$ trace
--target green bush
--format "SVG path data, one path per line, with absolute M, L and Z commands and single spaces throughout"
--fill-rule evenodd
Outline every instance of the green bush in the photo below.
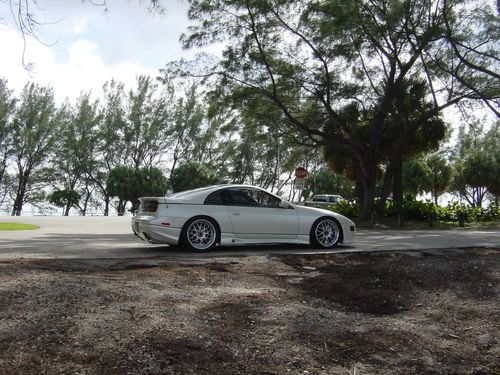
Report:
M 329 206 L 329 209 L 334 212 L 338 213 L 347 217 L 351 219 L 357 218 L 357 217 L 361 216 L 362 209 L 360 205 L 352 203 L 347 202 L 349 201 L 343 200 L 336 204 Z
M 491 222 L 500 221 L 500 208 L 492 203 L 488 208 L 475 207 L 475 208 L 454 202 L 445 207 L 439 206 L 430 201 L 418 201 L 413 195 L 405 195 L 403 199 L 403 219 L 410 221 L 429 221 L 430 216 L 431 221 L 450 222 L 458 222 L 460 218 L 463 218 L 464 222 L 468 223 L 475 222 Z M 360 217 L 362 210 L 360 205 L 343 201 L 337 204 L 329 206 L 329 209 L 352 219 Z M 389 217 L 396 217 L 397 214 L 395 202 L 389 199 L 386 203 L 384 216 Z
M 492 204 L 488 208 L 474 207 L 476 208 L 467 207 L 467 220 L 471 222 L 489 222 L 500 221 L 500 208 Z
M 436 207 L 432 202 L 427 202 L 417 201 L 411 194 L 406 194 L 403 199 L 402 210 L 403 217 L 407 220 L 422 221 L 428 220 L 430 214 L 436 219 Z M 397 210 L 395 202 L 391 200 L 386 201 L 385 217 L 397 217 Z
M 466 222 L 491 222 L 500 221 L 500 208 L 492 204 L 487 208 L 475 207 L 475 208 L 454 202 L 445 207 L 438 206 L 429 201 L 417 201 L 412 195 L 405 195 L 403 202 L 403 216 L 405 220 L 416 221 L 424 221 L 429 220 L 429 215 L 434 220 L 445 222 L 458 222 L 461 218 Z M 396 217 L 396 207 L 394 202 L 389 200 L 386 205 L 385 216 L 390 217 Z

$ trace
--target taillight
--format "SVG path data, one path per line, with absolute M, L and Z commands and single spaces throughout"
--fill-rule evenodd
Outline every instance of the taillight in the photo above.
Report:
M 146 201 L 141 201 L 140 211 L 147 212 L 151 212 L 149 213 L 155 212 L 157 211 L 159 203 L 155 200 L 144 200 Z

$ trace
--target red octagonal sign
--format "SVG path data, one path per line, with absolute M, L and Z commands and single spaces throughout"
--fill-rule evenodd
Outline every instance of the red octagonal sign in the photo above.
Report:
M 301 178 L 301 179 L 306 177 L 308 173 L 306 169 L 303 167 L 297 167 L 295 171 L 295 175 L 297 178 Z

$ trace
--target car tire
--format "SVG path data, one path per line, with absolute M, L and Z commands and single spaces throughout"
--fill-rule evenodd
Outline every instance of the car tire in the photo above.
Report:
M 190 219 L 184 226 L 181 233 L 181 242 L 182 246 L 189 250 L 199 252 L 209 251 L 215 248 L 220 239 L 220 231 L 217 222 L 211 218 L 203 216 L 204 217 L 195 217 Z
M 313 225 L 311 229 L 310 237 L 310 241 L 312 246 L 318 247 L 326 249 L 336 247 L 343 237 L 342 229 L 340 224 L 335 218 L 329 217 L 322 217 L 316 221 Z

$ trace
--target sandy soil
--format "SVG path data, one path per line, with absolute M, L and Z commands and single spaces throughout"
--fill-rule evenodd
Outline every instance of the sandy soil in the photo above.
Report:
M 469 249 L 402 253 L 252 257 L 212 259 L 208 264 L 180 264 L 171 262 L 155 267 L 124 262 L 107 265 L 65 261 L 0 261 L 0 374 L 334 374 L 500 374 L 499 301 L 500 249 Z

